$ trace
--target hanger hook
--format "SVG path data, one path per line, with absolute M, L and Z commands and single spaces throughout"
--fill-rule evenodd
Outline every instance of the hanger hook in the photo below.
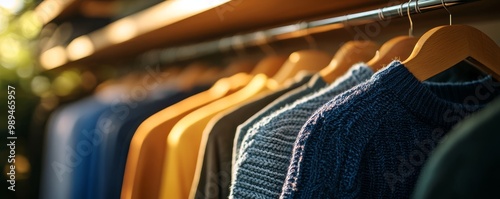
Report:
M 449 25 L 452 25 L 452 15 L 450 11 L 448 9 L 444 1 L 445 0 L 441 0 L 442 4 L 444 8 L 448 13 L 449 15 Z
M 244 39 L 242 35 L 234 35 L 231 40 L 231 47 L 240 57 L 246 55 Z
M 410 6 L 412 0 L 409 0 L 407 4 L 408 4 L 407 7 L 407 14 L 410 24 L 409 33 L 409 37 L 413 37 L 413 22 L 411 17 Z
M 225 38 L 221 38 L 218 43 L 218 47 L 220 52 L 226 52 L 227 50 L 231 50 L 232 46 L 232 41 L 231 43 L 232 37 L 227 37 Z
M 269 44 L 270 36 L 267 35 L 265 31 L 260 31 L 258 32 L 257 32 L 255 36 L 256 36 L 258 43 L 258 45 L 261 49 L 266 55 L 275 55 L 277 54 L 275 49 Z
M 382 20 L 386 20 L 385 19 L 383 12 L 383 8 L 379 8 L 381 9 L 378 9 L 378 14 L 379 20 L 384 21 Z
M 348 26 L 349 16 L 350 15 L 345 15 L 344 18 L 343 22 L 343 26 L 346 27 Z
M 309 32 L 309 24 L 307 22 L 301 21 L 303 22 L 299 22 L 298 24 L 301 30 L 304 31 L 304 37 L 307 42 L 309 45 L 311 49 L 317 49 L 317 44 L 315 40 L 311 35 Z

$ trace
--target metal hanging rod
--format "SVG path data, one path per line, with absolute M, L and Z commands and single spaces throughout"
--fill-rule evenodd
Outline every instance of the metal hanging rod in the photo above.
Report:
M 233 49 L 240 49 L 245 47 L 256 46 L 279 40 L 301 37 L 315 33 L 329 31 L 347 26 L 352 26 L 366 24 L 377 21 L 382 21 L 400 17 L 407 16 L 407 11 L 409 8 L 410 14 L 417 14 L 439 9 L 443 8 L 443 4 L 441 0 L 413 0 L 413 1 L 373 10 L 367 11 L 319 20 L 307 22 L 300 22 L 296 24 L 290 25 L 244 34 L 232 36 L 210 41 L 188 45 L 169 48 L 151 51 L 143 55 L 144 61 L 153 59 L 162 63 L 170 63 L 207 55 L 219 52 L 223 52 Z M 444 0 L 445 7 L 448 7 L 473 2 L 478 0 Z

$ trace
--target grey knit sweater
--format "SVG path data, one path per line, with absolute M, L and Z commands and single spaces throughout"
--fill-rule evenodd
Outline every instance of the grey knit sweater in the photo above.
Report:
M 310 81 L 299 87 L 288 92 L 277 99 L 258 112 L 246 121 L 240 125 L 237 128 L 234 140 L 232 156 L 232 162 L 233 166 L 236 162 L 236 158 L 239 156 L 239 152 L 242 141 L 248 131 L 254 124 L 258 122 L 263 118 L 272 114 L 273 113 L 303 97 L 313 93 L 329 85 L 323 80 L 319 74 L 315 74 L 310 80 Z

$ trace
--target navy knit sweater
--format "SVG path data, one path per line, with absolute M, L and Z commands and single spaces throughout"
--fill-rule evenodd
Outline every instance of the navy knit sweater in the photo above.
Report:
M 338 96 L 326 104 L 314 114 L 303 127 L 296 140 L 291 160 L 281 198 L 409 198 L 422 166 L 443 135 L 460 120 L 481 108 L 499 94 L 500 86 L 489 77 L 477 81 L 457 84 L 439 84 L 421 83 L 399 62 L 395 61 L 387 68 L 377 73 L 368 81 Z

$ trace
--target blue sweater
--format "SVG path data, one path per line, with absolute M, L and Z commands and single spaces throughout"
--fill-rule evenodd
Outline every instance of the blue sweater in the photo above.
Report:
M 93 152 L 88 148 L 94 146 L 95 141 L 92 138 L 92 133 L 98 131 L 96 124 L 99 118 L 107 109 L 112 103 L 116 96 L 123 94 L 127 90 L 119 84 L 107 87 L 93 95 L 60 108 L 56 110 L 48 121 L 46 138 L 45 142 L 44 159 L 42 171 L 40 194 L 40 199 L 55 199 L 82 198 L 86 197 L 87 192 L 80 192 L 87 189 L 86 182 L 90 176 L 86 171 L 90 163 L 90 158 Z
M 473 82 L 453 84 L 449 83 L 421 83 L 399 62 L 395 61 L 387 68 L 377 73 L 368 81 L 338 96 L 326 104 L 311 117 L 300 132 L 295 143 L 291 160 L 281 198 L 409 198 L 422 166 L 443 135 L 460 120 L 481 108 L 499 94 L 499 85 L 489 77 Z
M 371 69 L 365 66 L 360 65 L 353 68 L 342 77 L 332 84 L 310 95 L 304 97 L 286 106 L 261 120 L 252 127 L 245 137 L 241 146 L 241 153 L 236 163 L 235 174 L 236 178 L 232 185 L 230 198 L 278 198 L 286 176 L 287 168 L 289 164 L 295 139 L 302 126 L 313 113 L 317 109 L 337 95 L 346 90 L 370 78 L 373 73 Z
M 113 108 L 104 113 L 100 119 L 103 122 L 109 122 L 108 128 L 104 129 L 101 136 L 100 144 L 94 145 L 93 152 L 91 156 L 91 165 L 86 174 L 96 174 L 90 176 L 88 183 L 89 190 L 85 193 L 89 195 L 85 198 L 94 199 L 120 198 L 120 196 L 128 152 L 130 143 L 135 132 L 141 123 L 150 116 L 155 113 L 190 96 L 202 91 L 208 89 L 208 86 L 197 86 L 187 91 L 181 91 L 171 88 L 163 88 L 153 89 L 144 99 L 131 102 L 138 105 L 134 107 L 122 102 L 115 104 Z

